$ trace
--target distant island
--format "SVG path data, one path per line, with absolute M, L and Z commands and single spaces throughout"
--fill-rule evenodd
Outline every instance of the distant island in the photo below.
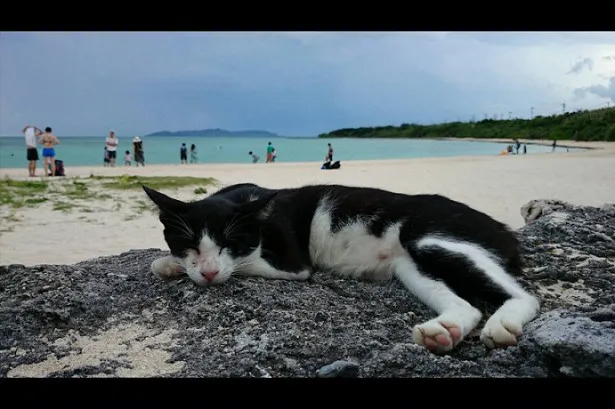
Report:
M 548 116 L 537 116 L 532 119 L 485 119 L 480 121 L 460 122 L 453 122 L 429 125 L 405 124 L 398 126 L 388 126 L 349 128 L 340 129 L 318 135 L 319 138 L 443 138 L 451 137 L 458 138 L 477 138 L 536 139 L 590 141 L 615 141 L 615 108 L 593 109 Z
M 192 130 L 174 131 L 161 131 L 145 135 L 146 136 L 163 137 L 240 137 L 277 138 L 281 136 L 268 131 L 260 130 L 249 130 L 231 131 L 217 128 L 215 129 Z

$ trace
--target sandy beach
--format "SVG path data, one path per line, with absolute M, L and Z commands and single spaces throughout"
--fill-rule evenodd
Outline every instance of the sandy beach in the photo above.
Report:
M 142 176 L 187 176 L 215 178 L 220 184 L 206 187 L 209 194 L 222 187 L 235 183 L 250 182 L 273 188 L 293 187 L 313 183 L 341 184 L 376 187 L 403 193 L 438 193 L 466 203 L 515 228 L 523 226 L 520 208 L 531 199 L 558 199 L 581 205 L 599 205 L 615 202 L 615 145 L 603 143 L 582 143 L 566 142 L 567 146 L 580 146 L 598 148 L 581 152 L 523 155 L 342 162 L 341 170 L 320 171 L 320 163 L 153 165 L 144 168 L 126 167 L 71 167 L 66 169 L 67 177 L 50 180 L 50 186 L 62 194 L 62 186 L 73 183 L 76 178 L 101 197 L 95 200 L 65 201 L 74 205 L 62 207 L 48 201 L 36 206 L 15 208 L 0 205 L 0 264 L 68 264 L 100 256 L 117 254 L 131 249 L 148 248 L 166 248 L 162 234 L 162 228 L 144 193 L 138 190 L 109 190 L 93 183 L 89 175 L 104 176 L 137 175 Z M 160 189 L 165 193 L 186 200 L 202 198 L 205 194 L 195 193 L 195 186 L 176 189 Z M 0 169 L 0 177 L 28 181 L 26 166 L 22 169 Z

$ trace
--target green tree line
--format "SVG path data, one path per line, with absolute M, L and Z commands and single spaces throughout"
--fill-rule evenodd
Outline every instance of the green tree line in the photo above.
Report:
M 518 119 L 502 120 L 486 119 L 481 121 L 459 122 L 453 122 L 429 125 L 422 125 L 405 123 L 399 126 L 389 126 L 348 128 L 340 129 L 319 135 L 319 138 L 339 138 L 344 137 L 351 138 L 444 138 L 448 137 L 465 138 L 481 138 L 536 139 L 590 141 L 615 141 L 615 108 L 594 109 L 548 116 L 537 116 L 532 119 Z

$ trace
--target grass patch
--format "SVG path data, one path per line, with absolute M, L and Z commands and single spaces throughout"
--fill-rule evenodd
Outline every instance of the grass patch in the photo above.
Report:
M 15 209 L 20 208 L 26 205 L 31 205 L 47 200 L 44 198 L 38 196 L 46 192 L 49 186 L 48 181 L 40 181 L 28 180 L 24 181 L 20 180 L 14 180 L 7 177 L 0 180 L 0 205 L 7 206 Z
M 103 186 L 111 189 L 126 190 L 141 190 L 143 184 L 155 190 L 164 189 L 179 188 L 197 185 L 214 185 L 218 183 L 215 178 L 205 178 L 174 176 L 153 177 L 129 175 L 123 175 L 118 177 L 106 176 L 90 176 L 90 178 L 101 181 Z
M 207 194 L 207 189 L 206 189 L 202 187 L 198 187 L 194 189 L 194 193 L 197 194 Z
M 133 206 L 132 209 L 139 214 L 142 214 L 147 211 L 154 211 L 153 205 L 152 205 L 148 203 L 143 200 L 140 199 L 135 201 Z
M 36 205 L 43 203 L 49 200 L 47 197 L 34 197 L 36 198 L 31 198 L 25 199 L 24 203 L 29 207 L 36 207 Z
M 53 210 L 56 211 L 60 211 L 67 212 L 78 206 L 75 204 L 62 201 L 58 201 L 53 204 Z

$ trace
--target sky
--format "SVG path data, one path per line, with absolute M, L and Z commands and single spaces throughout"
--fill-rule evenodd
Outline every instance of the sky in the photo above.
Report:
M 51 128 L 59 136 L 103 136 L 113 129 L 118 136 L 143 135 L 154 132 L 219 128 L 231 130 L 260 129 L 286 136 L 313 136 L 340 128 L 418 123 L 423 124 L 497 117 L 528 117 L 532 115 L 547 115 L 567 111 L 615 106 L 615 32 L 545 32 L 118 32 L 0 32 L 0 136 L 19 135 L 26 124 Z

